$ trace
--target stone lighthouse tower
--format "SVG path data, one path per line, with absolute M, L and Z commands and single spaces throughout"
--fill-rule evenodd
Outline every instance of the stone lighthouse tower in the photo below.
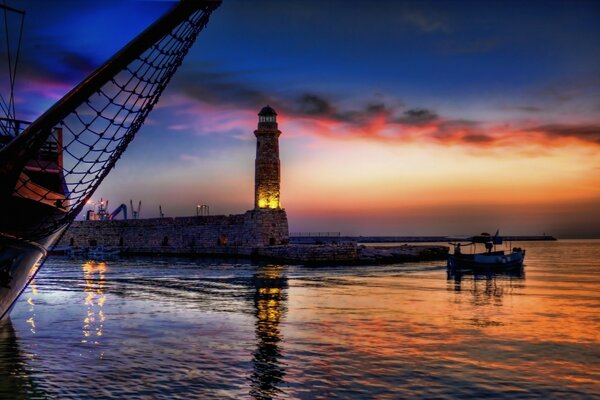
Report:
M 278 139 L 281 133 L 278 129 L 278 125 L 276 119 L 277 114 L 275 110 L 267 105 L 258 114 L 259 118 L 258 127 L 254 132 L 257 139 L 256 157 L 255 164 L 255 209 L 280 209 L 280 173 L 279 144 Z

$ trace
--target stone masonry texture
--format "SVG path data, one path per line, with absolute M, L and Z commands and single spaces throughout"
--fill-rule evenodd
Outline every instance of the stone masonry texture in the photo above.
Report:
M 205 254 L 249 254 L 255 248 L 265 246 L 286 244 L 289 239 L 287 215 L 284 209 L 276 210 L 252 210 L 242 214 L 234 215 L 118 220 L 94 221 L 75 221 L 63 237 L 59 245 L 86 248 L 98 246 L 117 247 L 124 253 Z

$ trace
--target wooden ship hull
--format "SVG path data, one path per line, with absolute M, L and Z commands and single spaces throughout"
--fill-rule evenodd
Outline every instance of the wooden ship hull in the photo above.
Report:
M 0 313 L 2 317 L 1 321 L 6 318 L 12 309 L 16 301 L 34 276 L 41 261 L 47 254 L 46 248 L 38 243 L 21 240 L 0 234 Z M 48 240 L 52 240 L 51 236 Z
M 63 219 L 70 203 L 63 170 L 62 132 L 60 128 L 53 129 L 44 143 L 27 157 L 13 155 L 11 144 L 14 138 L 19 137 L 30 123 L 16 120 L 2 119 L 3 132 L 8 133 L 0 137 L 0 156 L 5 164 L 1 193 L 2 215 L 0 222 L 0 322 L 7 317 L 20 295 L 34 276 L 43 259 L 48 255 L 48 251 L 67 226 L 56 226 L 55 222 Z
M 5 118 L 0 118 L 0 321 L 5 320 L 16 301 L 40 268 L 49 252 L 84 206 L 123 153 L 155 105 L 199 34 L 207 24 L 211 13 L 220 5 L 221 0 L 182 0 L 125 46 L 31 124 L 14 118 L 14 110 Z

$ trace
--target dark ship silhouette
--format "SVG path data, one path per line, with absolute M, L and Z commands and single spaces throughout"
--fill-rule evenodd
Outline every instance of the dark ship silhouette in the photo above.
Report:
M 207 24 L 211 14 L 220 4 L 222 0 L 182 0 L 90 75 L 32 123 L 16 120 L 14 110 L 14 102 L 10 101 L 6 118 L 0 118 L 0 320 L 5 319 L 18 298 L 33 278 L 52 247 L 75 218 L 117 161 L 142 125 L 199 34 Z M 12 66 L 10 72 L 11 89 L 15 86 Z M 3 5 L 4 12 L 22 12 Z

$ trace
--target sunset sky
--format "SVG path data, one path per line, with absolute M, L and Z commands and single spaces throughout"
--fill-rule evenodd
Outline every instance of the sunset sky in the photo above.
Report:
M 600 237 L 600 1 L 323 1 L 227 0 L 215 13 L 142 130 L 94 197 L 109 199 L 112 208 L 123 202 L 143 200 L 142 217 L 158 216 L 159 203 L 167 216 L 193 215 L 197 204 L 209 204 L 212 214 L 242 213 L 253 206 L 256 113 L 268 103 L 278 111 L 282 168 L 282 203 L 288 213 L 291 232 L 334 231 L 357 235 L 421 235 L 470 234 L 499 229 L 506 234 L 553 234 L 560 237 Z M 173 1 L 60 1 L 14 1 L 9 4 L 27 11 L 17 90 L 17 117 L 32 120 L 172 5 Z

